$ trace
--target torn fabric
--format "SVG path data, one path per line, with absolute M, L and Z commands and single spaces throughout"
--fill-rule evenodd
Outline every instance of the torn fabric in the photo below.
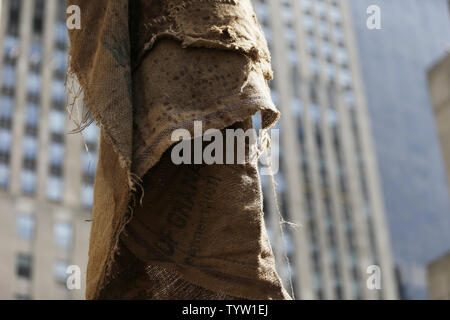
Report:
M 93 221 L 90 242 L 86 298 L 91 299 L 126 298 L 133 299 L 209 298 L 289 299 L 275 270 L 275 263 L 264 225 L 259 175 L 253 162 L 237 165 L 173 165 L 170 156 L 172 131 L 183 128 L 194 134 L 193 121 L 202 121 L 204 131 L 211 128 L 221 130 L 239 124 L 248 129 L 252 114 L 262 112 L 262 127 L 268 129 L 278 120 L 279 114 L 271 100 L 267 81 L 272 75 L 267 46 L 249 0 L 199 0 L 183 1 L 69 0 L 68 5 L 80 5 L 82 16 L 82 30 L 70 30 L 70 69 L 81 85 L 87 107 L 101 128 L 100 151 L 94 190 Z

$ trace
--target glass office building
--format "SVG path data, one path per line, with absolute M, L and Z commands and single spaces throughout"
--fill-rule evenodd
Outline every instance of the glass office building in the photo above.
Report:
M 394 260 L 398 270 L 401 297 L 411 299 L 427 298 L 425 268 L 427 263 L 450 250 L 450 206 L 445 172 L 434 118 L 427 85 L 427 69 L 436 61 L 441 58 L 450 47 L 450 21 L 448 0 L 354 0 L 350 1 L 368 106 L 369 114 L 380 173 Z M 369 5 L 378 5 L 381 10 L 381 30 L 369 30 L 366 26 L 366 10 Z

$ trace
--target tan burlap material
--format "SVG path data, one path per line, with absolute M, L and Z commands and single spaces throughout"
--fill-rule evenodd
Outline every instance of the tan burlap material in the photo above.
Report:
M 275 263 L 264 225 L 260 184 L 256 163 L 248 159 L 244 164 L 175 165 L 171 159 L 172 131 L 182 128 L 189 130 L 194 138 L 194 121 L 202 121 L 203 132 L 208 129 L 251 128 L 251 115 L 261 110 L 263 128 L 270 128 L 280 116 L 271 100 L 267 82 L 272 76 L 267 46 L 249 0 L 134 1 L 120 0 L 70 0 L 67 5 L 79 5 L 82 16 L 82 29 L 70 31 L 71 49 L 70 69 L 81 85 L 87 107 L 101 128 L 99 159 L 94 191 L 93 221 L 90 242 L 86 295 L 88 299 L 234 299 L 289 299 L 275 270 Z

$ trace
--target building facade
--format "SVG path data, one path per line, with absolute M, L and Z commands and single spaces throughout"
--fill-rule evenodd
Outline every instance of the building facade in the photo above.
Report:
M 450 300 L 450 251 L 448 253 L 438 258 L 430 263 L 427 268 L 427 279 L 430 299 L 437 300 Z
M 280 125 L 280 144 L 281 171 L 275 175 L 278 196 L 274 197 L 273 187 L 268 178 L 263 179 L 266 219 L 280 273 L 288 289 L 291 278 L 296 299 L 397 299 L 396 279 L 391 257 L 389 236 L 386 225 L 383 196 L 381 191 L 368 117 L 364 91 L 360 74 L 359 59 L 353 32 L 351 11 L 348 0 L 254 0 L 254 5 L 270 46 L 275 77 L 271 83 L 273 99 L 282 114 Z M 367 284 L 373 268 L 380 270 L 381 288 L 377 289 Z M 276 197 L 284 220 L 297 224 L 299 228 L 292 228 L 285 224 L 284 237 L 279 226 Z M 285 252 L 290 261 L 286 263 Z
M 428 74 L 428 80 L 435 118 L 438 129 L 447 175 L 447 180 L 449 186 L 450 184 L 450 125 L 449 127 L 450 120 L 450 52 L 429 69 Z
M 97 138 L 98 134 L 96 127 L 92 126 L 84 132 L 84 136 L 66 134 L 74 127 L 66 112 L 65 78 L 67 65 L 67 35 L 64 0 L 0 0 L 0 7 L 0 205 L 0 299 L 84 299 L 84 285 L 90 224 L 90 211 L 96 159 Z M 81 290 L 68 290 L 66 284 L 66 270 L 69 265 L 80 266 L 82 281 Z
M 426 273 L 426 264 L 450 250 L 450 208 L 446 177 L 442 159 L 442 155 L 427 84 L 427 69 L 443 55 L 450 44 L 450 24 L 448 0 L 423 1 L 417 0 L 355 0 L 350 1 L 363 77 L 363 84 L 366 89 L 369 115 L 375 143 L 375 149 L 379 166 L 388 224 L 391 237 L 393 255 L 399 276 L 401 297 L 407 299 L 423 299 L 427 297 Z M 378 5 L 381 13 L 381 30 L 369 30 L 366 25 L 367 16 L 366 11 L 370 5 Z

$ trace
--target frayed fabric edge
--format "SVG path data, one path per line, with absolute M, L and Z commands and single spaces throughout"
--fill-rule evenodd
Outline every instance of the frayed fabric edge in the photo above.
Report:
M 87 111 L 78 124 L 74 122 L 77 127 L 70 133 L 80 133 L 94 122 L 99 126 L 110 144 L 117 155 L 121 167 L 126 170 L 128 186 L 128 207 L 127 212 L 123 214 L 117 230 L 113 235 L 112 245 L 100 278 L 100 282 L 93 298 L 99 295 L 100 289 L 104 287 L 108 277 L 111 276 L 112 266 L 115 260 L 115 256 L 119 248 L 118 244 L 120 235 L 126 226 L 133 218 L 133 213 L 136 206 L 137 202 L 142 202 L 144 196 L 142 182 L 142 177 L 132 172 L 132 160 L 125 156 L 117 148 L 115 141 L 109 132 L 109 128 L 104 126 L 102 116 L 89 107 L 89 99 L 79 83 L 80 88 L 79 92 L 73 96 L 73 101 L 70 103 L 76 104 L 81 97 L 86 106 Z M 206 39 L 199 37 L 194 37 L 177 32 L 172 31 L 168 31 L 157 34 L 146 44 L 144 49 L 138 57 L 138 63 L 132 67 L 133 72 L 137 68 L 144 57 L 153 47 L 158 39 L 163 38 L 169 38 L 177 40 L 181 42 L 183 48 L 192 47 L 228 50 L 239 53 L 251 60 L 253 65 L 260 64 L 263 71 L 264 78 L 267 80 L 272 79 L 273 75 L 270 66 L 270 58 L 262 56 L 259 51 L 253 44 L 248 46 L 239 46 L 235 44 L 227 44 L 219 41 Z M 262 125 L 264 129 L 268 129 L 274 125 L 279 118 L 279 114 L 267 116 L 267 112 L 272 112 L 269 110 L 264 110 L 260 108 L 256 108 L 250 113 L 237 118 L 233 117 L 233 121 L 224 126 L 225 127 L 237 122 L 242 121 L 260 111 L 262 114 Z M 72 60 L 69 56 L 69 67 L 66 76 L 66 82 L 69 77 L 72 77 L 78 81 Z M 68 106 L 68 111 L 72 119 L 72 113 Z M 159 161 L 158 159 L 153 165 Z M 150 166 L 147 171 L 152 167 Z

